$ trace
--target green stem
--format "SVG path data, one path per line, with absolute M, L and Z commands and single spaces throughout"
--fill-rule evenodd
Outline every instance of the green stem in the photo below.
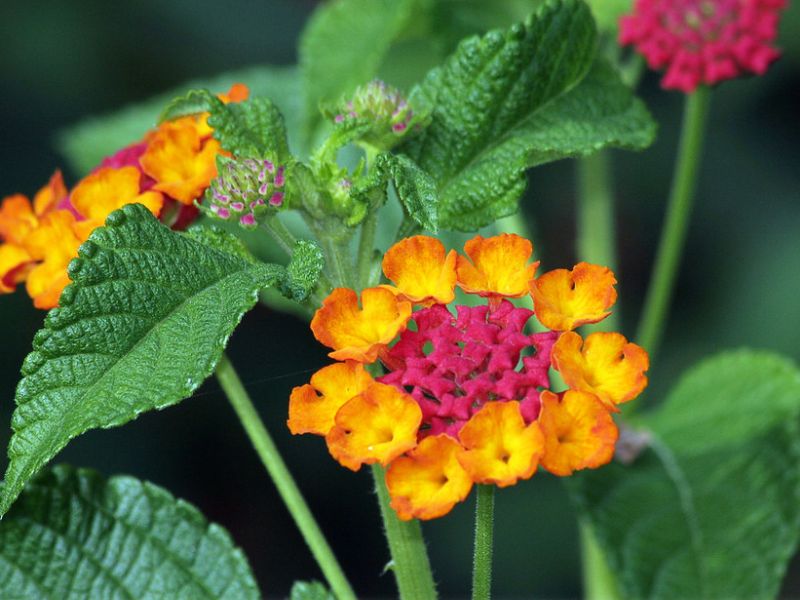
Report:
M 401 521 L 389 504 L 390 498 L 384 479 L 384 469 L 379 465 L 373 465 L 372 470 L 381 513 L 392 559 L 391 566 L 395 576 L 401 600 L 434 600 L 437 596 L 427 553 L 419 521 Z
M 362 287 L 368 287 L 373 264 L 374 249 L 377 226 L 377 210 L 373 210 L 366 218 L 362 224 L 358 250 L 357 269 L 358 283 Z
M 608 565 L 602 549 L 597 541 L 590 523 L 582 522 L 580 526 L 580 533 L 582 553 L 584 593 L 583 594 L 584 600 L 621 600 L 622 596 L 619 591 L 614 574 Z
M 617 258 L 615 243 L 614 195 L 612 189 L 609 155 L 605 152 L 599 152 L 578 161 L 577 253 L 580 260 L 609 267 L 616 272 Z M 617 308 L 608 318 L 587 330 L 599 330 L 614 331 L 619 329 L 619 312 Z
M 700 87 L 686 99 L 678 158 L 673 180 L 666 221 L 658 249 L 655 267 L 637 334 L 637 342 L 646 348 L 652 357 L 658 348 L 663 332 L 689 222 L 701 156 L 705 127 L 710 101 L 710 88 Z
M 295 482 L 258 414 L 249 396 L 229 359 L 224 353 L 216 369 L 217 379 L 240 420 L 249 438 L 284 502 L 338 600 L 355 600 L 356 597 L 337 560 L 308 507 Z
M 492 560 L 493 546 L 494 512 L 494 485 L 477 485 L 477 493 L 475 523 L 474 558 L 473 563 L 472 600 L 488 600 L 491 596 Z
M 277 215 L 272 215 L 265 220 L 264 225 L 265 228 L 281 248 L 285 251 L 287 255 L 291 257 L 295 244 L 297 240 L 281 221 Z

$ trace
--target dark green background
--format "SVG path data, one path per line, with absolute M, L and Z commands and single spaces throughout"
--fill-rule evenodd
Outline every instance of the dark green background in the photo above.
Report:
M 727 82 L 714 93 L 710 130 L 693 221 L 663 350 L 653 368 L 649 401 L 656 402 L 688 365 L 719 350 L 745 345 L 776 350 L 800 359 L 800 118 L 800 7 L 796 2 L 785 16 L 781 42 L 786 56 L 763 78 Z M 31 195 L 63 161 L 52 148 L 55 131 L 91 115 L 107 112 L 193 79 L 256 63 L 290 64 L 296 61 L 296 38 L 314 4 L 311 0 L 155 2 L 117 3 L 85 1 L 42 3 L 2 2 L 0 15 L 0 196 L 19 191 Z M 151 413 L 122 428 L 86 434 L 72 443 L 57 459 L 111 474 L 128 473 L 157 483 L 199 506 L 209 518 L 225 525 L 248 555 L 266 596 L 285 596 L 293 579 L 322 578 L 215 382 L 210 381 L 189 401 L 160 413 Z M 231 353 L 279 446 L 359 593 L 366 597 L 393 595 L 392 575 L 380 575 L 387 558 L 368 473 L 353 474 L 332 462 L 319 438 L 290 436 L 284 425 L 288 394 L 326 360 L 304 323 L 260 307 L 249 314 L 231 342 Z M 559 481 L 541 473 L 532 480 L 498 493 L 495 569 L 497 597 L 576 597 L 581 589 L 576 522 Z M 645 78 L 641 92 L 661 125 L 657 142 L 646 154 L 613 154 L 618 181 L 621 309 L 630 335 L 639 312 L 659 230 L 677 138 L 682 95 L 662 92 L 653 74 Z M 534 223 L 534 239 L 544 270 L 574 263 L 574 163 L 563 162 L 531 172 L 524 210 Z M 444 597 L 464 597 L 470 584 L 472 500 L 445 518 L 425 525 L 435 571 Z M 43 318 L 24 293 L 0 297 L 0 423 L 9 423 L 18 369 Z M 786 595 L 800 595 L 799 563 L 786 580 Z M 1 425 L 0 446 L 6 446 L 10 431 Z M 83 174 L 66 173 L 69 185 Z

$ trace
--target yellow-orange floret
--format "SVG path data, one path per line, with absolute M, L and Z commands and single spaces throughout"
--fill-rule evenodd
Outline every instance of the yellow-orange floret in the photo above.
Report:
M 638 396 L 647 385 L 648 380 L 645 374 L 649 367 L 649 358 L 647 352 L 639 346 L 630 342 L 620 333 L 600 332 L 592 333 L 584 340 L 575 331 L 562 334 L 554 346 L 551 355 L 552 364 L 561 374 L 564 380 L 570 388 L 595 394 L 610 410 L 617 410 L 616 405 L 632 400 Z
M 386 474 L 386 482 L 391 498 L 391 506 L 402 520 L 417 518 L 425 520 L 439 517 L 448 513 L 456 503 L 463 501 L 469 493 L 473 484 L 472 479 L 459 462 L 457 457 L 462 448 L 456 440 L 447 434 L 426 437 L 405 456 L 398 457 L 392 462 Z
M 528 264 L 533 252 L 533 247 L 530 241 L 517 235 L 506 233 L 487 238 L 477 235 L 466 243 L 464 247 L 467 258 L 458 255 L 457 266 L 458 285 L 466 292 L 489 298 L 494 303 L 498 303 L 501 298 L 506 297 L 510 298 L 521 297 L 528 293 L 530 283 L 538 266 L 538 261 Z
M 413 303 L 428 304 L 436 303 L 445 304 L 454 300 L 454 290 L 456 282 L 456 260 L 457 254 L 453 249 L 447 254 L 443 244 L 435 238 L 420 235 L 401 240 L 392 246 L 385 254 L 382 265 L 384 274 L 396 287 L 387 286 Z
M 328 355 L 337 360 L 354 360 L 360 362 L 374 362 L 382 349 L 399 333 L 404 330 L 411 315 L 411 303 L 396 297 L 391 291 L 379 287 L 363 289 L 361 297 L 362 308 L 359 308 L 358 297 L 355 291 L 348 288 L 335 288 L 324 301 L 322 307 L 316 311 L 311 323 L 311 328 L 317 340 L 335 350 Z
M 293 434 L 311 433 L 324 436 L 328 434 L 335 423 L 335 415 L 344 404 L 357 395 L 365 391 L 372 381 L 372 377 L 366 371 L 361 363 L 347 361 L 326 366 L 315 373 L 311 378 L 310 383 L 293 388 L 290 398 L 288 426 Z
M 542 392 L 541 397 L 542 406 L 538 420 L 545 439 L 544 454 L 541 459 L 541 466 L 555 475 L 568 476 L 577 470 L 602 466 L 612 459 L 618 431 L 613 419 L 600 400 L 592 394 L 580 391 L 568 390 L 561 397 L 549 391 Z
M 519 403 L 515 401 L 497 401 L 488 403 L 475 413 L 459 432 L 459 438 L 465 449 L 459 453 L 459 461 L 476 483 L 495 484 L 502 488 L 515 484 L 518 480 L 530 478 L 535 472 L 544 448 L 544 438 L 537 422 L 526 424 L 520 412 Z
M 328 448 L 332 456 L 345 467 L 356 471 L 364 464 L 379 463 L 384 466 L 400 455 L 416 446 L 418 429 L 422 418 L 421 409 L 413 398 L 391 386 L 373 382 L 365 391 L 348 401 L 340 408 L 335 417 L 335 424 L 326 437 Z
M 535 279 L 531 284 L 530 288 L 534 303 L 534 310 L 538 319 L 544 326 L 557 331 L 568 331 L 584 324 L 599 322 L 610 314 L 609 308 L 613 305 L 618 295 L 614 287 L 616 280 L 612 271 L 606 267 L 581 262 L 571 270 L 561 269 L 550 271 Z

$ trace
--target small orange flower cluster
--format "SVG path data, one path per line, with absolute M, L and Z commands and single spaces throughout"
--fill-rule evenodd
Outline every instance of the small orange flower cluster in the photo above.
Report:
M 571 270 L 559 269 L 534 277 L 538 263 L 529 263 L 534 248 L 528 240 L 508 233 L 488 238 L 477 236 L 465 244 L 465 257 L 446 249 L 435 237 L 419 236 L 403 239 L 387 251 L 382 271 L 393 284 L 364 289 L 360 300 L 353 289 L 335 288 L 315 315 L 310 326 L 317 340 L 333 349 L 329 356 L 339 361 L 316 372 L 309 383 L 293 389 L 290 400 L 288 425 L 293 434 L 310 433 L 324 436 L 331 455 L 344 466 L 356 471 L 364 464 L 383 464 L 393 507 L 402 519 L 441 517 L 466 498 L 474 483 L 507 486 L 531 477 L 539 465 L 560 477 L 608 463 L 619 434 L 611 414 L 618 411 L 617 405 L 634 399 L 647 385 L 648 355 L 619 333 L 593 333 L 584 339 L 573 329 L 605 319 L 616 299 L 614 274 L 605 267 L 580 262 Z M 454 301 L 456 284 L 465 292 L 488 298 L 488 306 L 456 306 L 457 317 L 444 305 Z M 558 370 L 570 389 L 560 393 L 550 391 L 549 367 Z M 549 331 L 527 335 L 524 325 L 533 314 Z M 516 307 L 507 299 L 532 294 L 534 311 Z M 389 373 L 374 379 L 364 366 L 379 360 Z
M 211 137 L 212 130 L 207 123 L 207 115 L 201 114 L 162 123 L 157 129 L 148 132 L 142 140 L 123 149 L 103 161 L 100 166 L 82 180 L 69 192 L 65 186 L 61 172 L 57 171 L 31 202 L 25 195 L 17 194 L 4 198 L 0 204 L 0 293 L 11 293 L 23 282 L 36 307 L 46 309 L 56 306 L 61 292 L 68 283 L 67 266 L 94 228 L 100 226 L 111 212 L 129 203 L 142 203 L 155 215 L 170 220 L 170 225 L 179 228 L 188 224 L 198 213 L 192 202 L 200 197 L 216 174 L 216 156 L 222 152 L 218 142 Z M 244 85 L 235 84 L 228 93 L 219 96 L 225 103 L 247 99 L 248 91 Z

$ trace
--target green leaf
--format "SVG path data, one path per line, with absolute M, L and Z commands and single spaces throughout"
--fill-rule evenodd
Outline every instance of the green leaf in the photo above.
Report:
M 323 252 L 316 242 L 307 240 L 299 240 L 294 245 L 290 262 L 286 270 L 287 272 L 286 282 L 282 287 L 286 297 L 299 301 L 306 300 L 318 282 L 325 263 Z
M 586 5 L 578 0 L 549 0 L 522 24 L 464 41 L 443 66 L 431 71 L 418 92 L 434 106 L 431 124 L 403 150 L 437 181 L 440 200 L 439 221 L 442 228 L 471 231 L 515 212 L 526 183 L 524 173 L 527 167 L 564 157 L 585 155 L 607 146 L 642 148 L 652 140 L 654 126 L 644 106 L 626 89 L 612 69 L 598 63 L 584 85 L 579 85 L 594 62 L 596 34 L 593 19 Z
M 212 107 L 216 98 L 213 93 L 206 89 L 195 89 L 189 90 L 186 94 L 177 97 L 170 101 L 164 109 L 159 118 L 159 122 L 176 119 L 177 118 L 209 111 Z
M 292 587 L 290 595 L 290 600 L 335 600 L 334 596 L 320 583 L 316 581 L 310 582 L 305 582 L 297 581 Z
M 279 282 L 284 276 L 284 268 L 255 263 L 189 236 L 176 233 L 161 225 L 142 205 L 129 205 L 109 215 L 105 227 L 95 230 L 67 270 L 74 283 L 65 289 L 59 307 L 48 312 L 44 328 L 35 335 L 33 351 L 25 360 L 15 398 L 17 406 L 12 419 L 13 434 L 8 448 L 9 462 L 0 502 L 0 515 L 6 512 L 27 481 L 73 438 L 90 429 L 122 425 L 148 410 L 165 408 L 189 396 L 212 372 L 229 337 L 243 315 L 256 302 L 259 289 Z
M 314 13 L 302 34 L 299 51 L 309 129 L 307 133 L 312 134 L 319 120 L 319 106 L 321 102 L 333 102 L 353 91 L 355 87 L 372 79 L 392 44 L 413 21 L 416 0 L 335 0 L 319 7 Z
M 438 196 L 435 182 L 431 176 L 423 170 L 412 160 L 403 154 L 393 156 L 389 169 L 398 196 L 404 208 L 404 212 L 423 229 L 436 233 L 438 229 Z
M 237 156 L 246 157 L 268 157 L 283 162 L 289 158 L 287 135 L 283 118 L 279 110 L 268 97 L 254 97 L 243 102 L 225 104 L 216 98 L 212 99 L 208 124 L 214 128 L 213 136 L 220 141 L 222 147 Z
M 598 25 L 598 27 L 601 31 L 616 32 L 618 26 L 619 18 L 625 14 L 633 11 L 633 0 L 586 0 L 594 15 Z
M 175 498 L 162 488 L 127 476 L 120 476 L 105 480 L 95 471 L 60 466 L 43 474 L 27 486 L 19 501 L 0 523 L 0 587 L 3 599 L 57 598 L 65 600 L 101 598 L 154 599 L 158 598 L 215 599 L 257 599 L 261 596 L 246 559 L 223 528 L 207 521 L 194 506 Z
M 305 120 L 299 73 L 296 67 L 259 66 L 233 71 L 208 79 L 191 81 L 143 102 L 135 104 L 103 116 L 94 117 L 60 131 L 56 138 L 56 147 L 67 159 L 75 172 L 80 175 L 88 172 L 99 164 L 103 158 L 130 144 L 142 139 L 145 133 L 156 125 L 163 110 L 174 98 L 179 97 L 194 89 L 208 89 L 215 93 L 227 91 L 232 84 L 238 82 L 245 83 L 249 88 L 252 96 L 267 96 L 274 102 L 286 119 L 290 137 L 290 143 L 298 154 L 305 154 L 300 137 L 295 137 L 300 131 Z
M 800 372 L 786 359 L 764 352 L 741 351 L 722 354 L 699 364 L 681 379 L 662 407 L 642 420 L 652 439 L 649 447 L 629 467 L 616 463 L 575 478 L 576 499 L 587 513 L 617 575 L 625 598 L 772 598 L 778 595 L 780 582 L 800 536 L 800 432 L 797 418 L 800 411 Z

